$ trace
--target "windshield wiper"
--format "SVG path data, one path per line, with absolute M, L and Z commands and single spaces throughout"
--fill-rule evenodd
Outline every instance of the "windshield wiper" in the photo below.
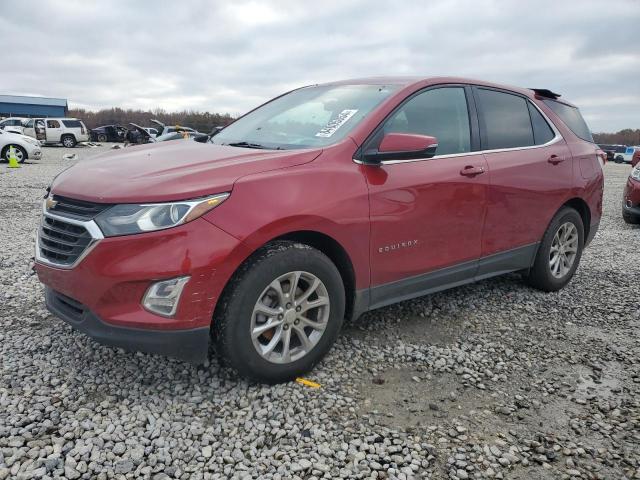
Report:
M 266 149 L 267 147 L 257 143 L 252 143 L 243 141 L 241 142 L 235 142 L 224 144 L 225 145 L 236 147 L 248 148 L 261 149 Z
M 279 150 L 283 150 L 284 148 L 279 146 L 277 147 L 267 147 L 261 144 L 242 141 L 240 142 L 234 142 L 223 144 L 221 145 L 226 145 L 236 147 L 249 148 L 260 149 Z

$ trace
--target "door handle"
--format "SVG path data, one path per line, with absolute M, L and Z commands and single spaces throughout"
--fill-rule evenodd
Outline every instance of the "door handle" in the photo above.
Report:
M 460 175 L 465 176 L 475 176 L 484 173 L 485 171 L 483 167 L 471 166 L 466 166 L 460 171 Z
M 553 154 L 547 159 L 548 163 L 550 163 L 554 165 L 556 165 L 564 161 L 566 159 L 555 154 Z

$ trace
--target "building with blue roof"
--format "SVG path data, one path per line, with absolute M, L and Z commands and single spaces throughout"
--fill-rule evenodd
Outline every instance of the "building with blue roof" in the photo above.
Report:
M 0 95 L 0 117 L 66 117 L 68 110 L 68 104 L 66 99 L 29 96 Z

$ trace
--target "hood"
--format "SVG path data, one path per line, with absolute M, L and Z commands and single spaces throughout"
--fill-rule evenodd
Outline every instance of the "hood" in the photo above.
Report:
M 4 129 L 2 135 L 1 133 L 0 139 L 4 138 L 8 140 L 19 141 L 17 140 L 27 141 L 31 142 L 35 140 L 35 138 L 25 135 L 16 131 L 8 130 Z
M 236 180 L 246 175 L 294 166 L 313 161 L 323 150 L 259 150 L 176 140 L 178 141 L 130 147 L 112 151 L 87 160 L 81 160 L 72 167 L 62 172 L 54 179 L 51 188 L 53 194 L 100 203 L 137 203 L 170 201 L 190 199 L 231 190 Z

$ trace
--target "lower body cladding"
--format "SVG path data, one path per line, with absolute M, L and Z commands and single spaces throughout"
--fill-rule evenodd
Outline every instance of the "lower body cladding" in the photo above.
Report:
M 46 304 L 48 309 L 76 329 L 104 344 L 132 350 L 165 355 L 196 363 L 205 362 L 208 353 L 210 325 L 215 305 L 227 280 L 244 258 L 244 247 L 234 238 L 201 218 L 175 228 L 143 234 L 101 239 L 73 269 L 48 264 L 40 257 L 35 268 L 39 278 L 46 288 Z M 157 286 L 170 279 L 183 280 L 174 305 L 164 305 L 157 298 L 164 289 Z M 156 309 L 149 299 L 152 292 L 156 295 Z M 170 289 L 164 300 L 172 296 Z

